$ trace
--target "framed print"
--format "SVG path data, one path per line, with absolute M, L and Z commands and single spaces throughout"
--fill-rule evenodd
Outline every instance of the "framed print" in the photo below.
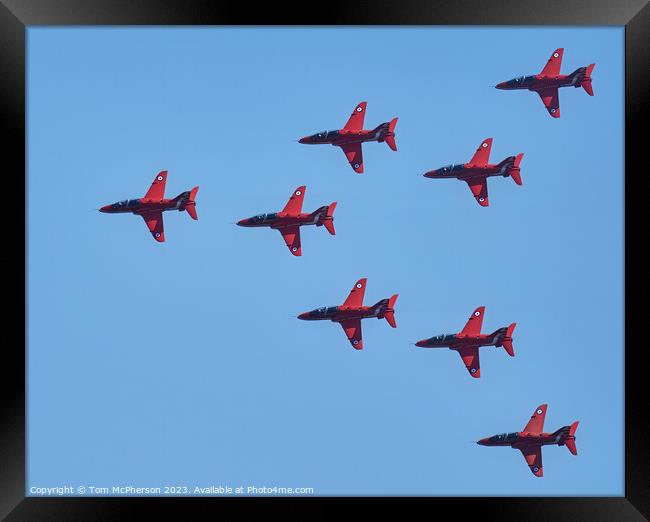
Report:
M 635 334 L 644 314 L 635 246 L 640 242 L 641 148 L 647 113 L 649 7 L 644 1 L 536 4 L 529 2 L 406 2 L 399 5 L 330 3 L 317 16 L 298 10 L 196 2 L 2 1 L 2 101 L 6 156 L 12 159 L 5 190 L 25 227 L 7 227 L 7 245 L 23 245 L 24 307 L 11 307 L 10 324 L 25 324 L 4 360 L 9 386 L 2 411 L 2 515 L 8 520 L 108 520 L 149 515 L 154 508 L 171 517 L 286 505 L 339 511 L 360 506 L 402 511 L 408 501 L 437 512 L 526 520 L 645 520 L 650 515 L 642 370 Z

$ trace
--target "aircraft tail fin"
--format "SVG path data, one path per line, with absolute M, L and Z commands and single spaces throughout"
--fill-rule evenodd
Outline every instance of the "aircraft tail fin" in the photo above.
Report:
M 334 211 L 338 203 L 334 202 L 328 205 L 325 217 L 323 219 L 323 224 L 328 231 L 331 235 L 335 235 L 335 231 L 334 227 L 333 218 Z
M 577 455 L 577 448 L 575 442 L 575 433 L 579 424 L 579 421 L 575 421 L 577 422 L 572 423 L 569 429 L 569 437 L 565 443 L 568 449 L 573 455 Z
M 510 175 L 517 185 L 522 185 L 522 181 L 520 171 L 520 164 L 523 158 L 524 154 L 520 152 L 515 158 L 513 167 L 510 171 Z
M 387 144 L 393 151 L 397 151 L 397 146 L 395 141 L 395 137 L 394 133 L 398 118 L 393 118 L 390 122 L 388 126 L 388 135 L 384 138 Z
M 325 227 L 331 235 L 335 235 L 335 231 L 334 227 L 333 218 L 334 211 L 338 203 L 334 202 L 329 205 L 321 207 L 314 211 L 311 215 L 316 218 L 316 225 Z
M 502 342 L 502 345 L 508 354 L 512 357 L 514 357 L 514 350 L 512 342 L 512 334 L 516 326 L 516 323 L 513 323 L 508 326 L 505 336 Z
M 396 328 L 396 322 L 394 314 L 394 309 L 395 303 L 398 297 L 398 294 L 394 294 L 391 298 L 389 298 L 386 312 L 384 313 L 384 317 L 391 327 Z
M 186 204 L 185 209 L 192 219 L 198 220 L 198 215 L 197 215 L 195 199 L 199 188 L 200 187 L 196 186 L 190 191 L 189 198 L 188 202 Z
M 199 187 L 197 186 L 190 191 L 186 191 L 178 195 L 173 201 L 179 202 L 178 209 L 180 211 L 187 211 L 194 221 L 198 219 L 195 200 Z
M 581 85 L 586 92 L 591 96 L 594 95 L 591 77 L 591 74 L 596 64 L 592 63 L 587 68 L 585 72 L 585 76 L 581 83 Z

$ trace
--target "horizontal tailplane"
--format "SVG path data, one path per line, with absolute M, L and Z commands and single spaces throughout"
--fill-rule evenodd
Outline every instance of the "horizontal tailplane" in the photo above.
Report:
M 198 220 L 198 215 L 197 215 L 195 199 L 199 188 L 198 186 L 193 188 L 190 192 L 189 199 L 186 204 L 185 209 L 190 216 L 195 220 Z
M 395 137 L 394 133 L 398 118 L 393 118 L 390 122 L 388 128 L 388 133 L 385 138 L 387 144 L 393 151 L 397 151 L 397 146 L 395 141 Z
M 591 74 L 596 64 L 591 64 L 586 68 L 585 76 L 581 83 L 581 85 L 584 89 L 590 96 L 594 95 L 592 83 Z
M 575 433 L 579 424 L 579 421 L 575 421 L 570 427 L 568 436 L 569 436 L 565 443 L 568 449 L 573 455 L 577 455 L 577 448 L 575 442 Z
M 334 227 L 333 218 L 334 211 L 338 203 L 334 202 L 327 207 L 326 214 L 322 221 L 322 223 L 331 235 L 335 235 L 335 231 Z
M 388 301 L 387 309 L 385 313 L 384 312 L 384 317 L 391 327 L 396 328 L 396 322 L 394 314 L 394 309 L 395 303 L 398 297 L 398 294 L 394 294 Z
M 515 158 L 513 166 L 510 171 L 510 175 L 517 185 L 522 185 L 522 181 L 520 173 L 520 164 L 523 158 L 524 154 L 520 152 Z
M 508 354 L 512 357 L 514 357 L 514 350 L 512 342 L 512 335 L 514 330 L 516 326 L 516 323 L 511 323 L 508 327 L 504 338 L 502 342 L 502 345 Z

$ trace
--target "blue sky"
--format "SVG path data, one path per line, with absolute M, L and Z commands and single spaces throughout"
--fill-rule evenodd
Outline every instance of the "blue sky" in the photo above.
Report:
M 316 494 L 523 495 L 623 495 L 623 28 L 606 28 L 268 28 L 31 28 L 28 32 L 28 488 L 50 486 L 244 486 L 313 487 Z M 514 359 L 494 347 L 481 349 L 482 378 L 471 379 L 455 352 L 420 349 L 408 343 L 439 333 L 459 331 L 474 307 L 486 305 L 485 332 L 517 321 Z M 547 432 L 579 419 L 577 458 L 555 445 L 543 449 L 545 478 L 535 479 L 517 450 L 476 446 L 473 441 L 497 433 L 522 429 L 536 405 L 548 402 Z M 364 320 L 364 351 L 353 351 L 337 324 L 296 321 L 299 312 L 341 303 L 359 277 L 368 277 L 367 305 L 398 292 L 396 331 L 377 320 Z M 303 228 L 303 257 L 292 257 L 276 231 L 238 228 L 232 222 L 258 213 L 281 210 L 294 188 L 306 183 L 305 212 L 337 200 L 335 238 L 321 228 Z M 165 213 L 166 244 L 155 243 L 139 217 L 96 213 L 100 205 L 144 195 L 157 171 L 168 169 L 167 195 L 171 197 L 198 184 L 198 223 L 177 212 Z M 524 151 L 521 188 L 505 177 L 489 179 L 490 208 L 479 208 L 464 182 L 428 180 L 416 175 L 442 165 L 467 161 L 485 137 L 493 137 L 492 161 Z M 356 104 L 367 100 L 366 129 L 397 116 L 397 153 L 377 142 L 364 145 L 365 174 L 355 175 L 338 148 L 296 144 L 300 136 L 341 127 Z M 564 46 L 564 74 L 595 61 L 593 99 L 581 89 L 561 89 L 562 118 L 551 119 L 535 93 L 497 91 L 495 83 L 541 70 L 554 48 Z

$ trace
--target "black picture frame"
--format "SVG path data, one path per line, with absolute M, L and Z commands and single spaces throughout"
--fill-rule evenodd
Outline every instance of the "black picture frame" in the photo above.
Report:
M 162 518 L 186 518 L 188 509 L 198 518 L 236 509 L 239 517 L 251 509 L 264 510 L 283 504 L 335 514 L 373 508 L 403 516 L 406 503 L 418 505 L 431 516 L 441 515 L 493 517 L 502 520 L 549 520 L 632 521 L 650 518 L 650 496 L 647 406 L 644 400 L 644 367 L 641 352 L 647 351 L 647 343 L 635 341 L 649 307 L 643 305 L 645 250 L 636 248 L 645 238 L 640 198 L 645 196 L 648 174 L 644 171 L 642 140 L 646 139 L 650 77 L 650 6 L 646 0 L 607 1 L 603 0 L 492 1 L 486 0 L 438 1 L 414 0 L 363 2 L 352 3 L 335 0 L 297 4 L 218 2 L 191 0 L 0 0 L 0 75 L 4 171 L 3 190 L 12 196 L 4 205 L 17 206 L 15 212 L 5 213 L 4 244 L 10 254 L 4 258 L 15 265 L 5 272 L 7 279 L 18 281 L 13 273 L 22 273 L 25 286 L 14 291 L 23 307 L 13 305 L 13 292 L 6 292 L 6 331 L 18 332 L 16 342 L 4 343 L 2 356 L 3 380 L 8 386 L 3 398 L 0 422 L 0 515 L 9 520 L 107 520 L 149 517 L 155 509 Z M 26 27 L 42 25 L 259 25 L 308 25 L 614 25 L 625 26 L 625 166 L 629 176 L 625 192 L 625 314 L 627 356 L 625 364 L 625 497 L 525 497 L 325 498 L 69 498 L 25 498 L 25 312 L 26 281 L 25 116 L 25 55 Z M 17 226 L 23 216 L 23 227 Z

